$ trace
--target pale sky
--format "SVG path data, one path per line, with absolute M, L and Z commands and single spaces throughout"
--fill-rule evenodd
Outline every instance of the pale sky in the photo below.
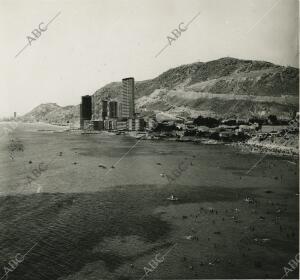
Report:
M 85 0 L 25 0 L 0 0 L 0 33 L 1 39 L 0 50 L 0 71 L 1 75 L 0 90 L 0 117 L 13 115 L 14 111 L 22 115 L 42 103 L 54 102 L 62 106 L 79 104 L 81 95 L 92 94 L 107 83 L 118 81 L 125 77 L 132 76 L 138 81 L 153 78 L 170 68 L 199 61 L 205 62 L 227 56 L 245 59 L 265 60 L 278 64 L 298 67 L 298 1 L 294 0 Z M 157 53 L 168 43 L 167 36 L 182 23 L 186 24 L 197 15 L 198 15 L 181 36 L 156 57 Z M 17 54 L 28 42 L 27 36 L 32 36 L 31 32 L 42 22 L 46 24 L 57 15 L 43 34 L 29 45 L 15 58 Z

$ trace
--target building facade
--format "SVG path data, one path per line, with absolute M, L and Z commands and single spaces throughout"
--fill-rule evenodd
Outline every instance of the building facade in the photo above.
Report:
M 145 128 L 145 122 L 143 118 L 139 118 L 135 119 L 135 130 L 138 131 L 143 131 Z
M 117 121 L 116 128 L 118 130 L 123 130 L 121 131 L 127 130 L 127 121 Z
M 129 131 L 134 131 L 135 129 L 135 120 L 130 118 L 130 119 L 127 120 L 127 126 Z
M 103 120 L 107 119 L 105 118 L 108 117 L 108 101 L 106 100 L 102 100 L 102 112 L 101 117 L 102 115 L 102 120 Z
M 120 102 L 118 102 L 118 114 L 117 114 L 119 119 L 122 119 L 122 103 Z
M 134 118 L 135 112 L 134 106 L 135 108 L 134 99 L 135 94 L 134 91 L 134 78 L 130 77 L 132 78 L 128 78 L 122 79 L 122 102 L 121 100 L 122 108 L 122 118 Z
M 110 101 L 109 104 L 108 109 L 109 107 L 109 118 L 117 118 L 118 116 L 118 102 L 116 101 Z
M 82 98 L 80 106 L 80 128 L 83 129 L 84 127 L 84 122 L 88 120 L 91 120 L 92 116 L 92 99 L 90 95 L 85 95 L 87 96 L 82 96 Z
M 93 129 L 95 130 L 99 130 L 97 131 L 102 130 L 104 129 L 104 122 L 99 120 L 94 120 L 93 123 Z
M 107 130 L 116 130 L 117 124 L 117 120 L 115 119 L 108 119 L 104 120 L 104 129 Z

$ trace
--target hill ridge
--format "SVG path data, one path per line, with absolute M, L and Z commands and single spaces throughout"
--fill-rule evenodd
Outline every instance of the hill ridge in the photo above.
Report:
M 154 78 L 142 81 L 136 81 L 135 85 L 136 89 L 136 110 L 144 115 L 163 112 L 183 117 L 197 117 L 197 115 L 215 116 L 224 118 L 234 116 L 246 118 L 256 116 L 261 117 L 274 114 L 282 118 L 287 118 L 298 111 L 299 89 L 299 69 L 294 67 L 277 65 L 267 61 L 240 59 L 229 57 L 224 57 L 206 62 L 197 62 L 178 66 L 167 70 Z M 24 116 L 24 120 L 40 120 L 52 122 L 67 121 L 74 122 L 79 120 L 79 106 L 60 106 L 55 103 L 46 103 L 38 106 Z M 101 111 L 101 98 L 106 97 L 120 100 L 122 88 L 122 82 L 115 81 L 105 85 L 93 94 L 95 105 L 95 117 L 99 116 Z M 232 104 L 234 100 L 239 100 L 239 105 Z

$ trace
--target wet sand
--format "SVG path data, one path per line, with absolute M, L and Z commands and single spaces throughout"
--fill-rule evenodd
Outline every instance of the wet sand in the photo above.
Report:
M 3 268 L 17 253 L 25 254 L 33 245 L 38 243 L 13 272 L 8 273 L 10 279 L 135 279 L 145 278 L 158 279 L 217 278 L 281 278 L 288 263 L 297 254 L 299 225 L 298 198 L 298 164 L 291 164 L 286 157 L 267 156 L 247 175 L 248 170 L 261 159 L 261 155 L 240 153 L 230 146 L 156 141 L 141 141 L 123 136 L 110 136 L 106 134 L 86 135 L 64 132 L 59 132 L 57 128 L 46 125 L 23 125 L 18 126 L 8 137 L 0 139 L 0 193 L 0 264 Z M 13 160 L 9 158 L 8 144 L 10 139 L 18 139 L 23 143 L 24 151 L 15 151 Z M 28 175 L 42 163 L 45 165 L 54 160 L 31 184 L 26 183 Z M 149 264 L 158 253 L 166 254 L 164 260 L 153 268 Z M 179 174 L 177 168 L 185 161 L 185 170 Z M 287 278 L 297 278 L 298 270 L 289 274 Z M 166 200 L 172 194 L 178 197 L 178 201 Z M 243 201 L 247 197 L 253 198 L 254 204 Z M 175 180 L 170 183 L 165 175 L 173 176 Z M 144 277 L 145 267 L 153 270 Z

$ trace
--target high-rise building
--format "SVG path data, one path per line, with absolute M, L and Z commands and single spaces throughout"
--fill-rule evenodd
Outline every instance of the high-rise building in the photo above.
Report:
M 82 96 L 82 101 L 80 105 L 80 126 L 82 130 L 84 127 L 84 121 L 89 120 L 91 120 L 92 114 L 92 99 L 90 95 L 85 95 L 87 96 Z
M 106 100 L 102 100 L 102 119 L 104 120 L 108 115 L 108 101 Z
M 17 117 L 17 113 L 15 111 L 14 113 L 14 118 L 16 118 Z
M 84 123 L 82 117 L 82 105 L 80 102 L 80 129 L 83 129 Z
M 117 118 L 118 116 L 118 105 L 117 101 L 110 101 L 109 104 L 109 118 Z
M 122 102 L 121 100 L 122 106 L 122 117 L 125 118 L 134 118 L 135 113 L 134 102 L 134 78 L 131 77 L 129 78 L 122 79 Z
M 117 115 L 119 119 L 122 119 L 122 103 L 118 102 L 118 111 Z
M 99 95 L 94 94 L 93 96 L 92 94 L 92 120 L 101 120 L 102 114 L 102 100 L 103 98 Z

